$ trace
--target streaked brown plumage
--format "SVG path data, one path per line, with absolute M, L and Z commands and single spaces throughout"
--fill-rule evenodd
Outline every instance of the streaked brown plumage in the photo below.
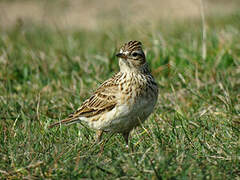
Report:
M 157 101 L 158 93 L 157 85 L 149 70 L 142 47 L 141 43 L 137 41 L 130 41 L 122 46 L 119 53 L 116 55 L 119 59 L 120 72 L 104 82 L 94 93 L 90 98 L 83 102 L 82 106 L 67 118 L 49 126 L 50 128 L 61 124 L 69 124 L 82 121 L 87 123 L 90 127 L 99 131 L 99 140 L 100 140 L 103 132 L 122 133 L 127 144 L 130 131 L 141 123 L 145 121 L 152 112 Z

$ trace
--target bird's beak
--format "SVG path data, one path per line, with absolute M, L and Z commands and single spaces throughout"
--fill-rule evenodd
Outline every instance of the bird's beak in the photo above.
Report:
M 120 58 L 127 59 L 127 56 L 126 55 L 122 53 L 119 53 L 115 55 Z

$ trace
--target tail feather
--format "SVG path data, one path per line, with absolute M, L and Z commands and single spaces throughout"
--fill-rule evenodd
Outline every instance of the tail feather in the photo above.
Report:
M 52 128 L 56 126 L 58 126 L 62 124 L 71 124 L 79 122 L 81 120 L 77 117 L 72 117 L 64 119 L 59 122 L 54 123 L 49 126 L 48 127 L 48 128 Z

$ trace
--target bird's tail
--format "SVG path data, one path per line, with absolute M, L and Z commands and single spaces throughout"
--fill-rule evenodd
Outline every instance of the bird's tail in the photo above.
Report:
M 80 121 L 79 117 L 71 117 L 64 119 L 58 122 L 54 123 L 47 127 L 49 127 L 50 128 L 64 124 L 71 124 L 76 123 Z

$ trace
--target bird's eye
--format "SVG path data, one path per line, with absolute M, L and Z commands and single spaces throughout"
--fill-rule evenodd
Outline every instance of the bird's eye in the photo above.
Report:
M 135 52 L 131 55 L 134 57 L 135 57 L 139 54 L 136 52 Z

